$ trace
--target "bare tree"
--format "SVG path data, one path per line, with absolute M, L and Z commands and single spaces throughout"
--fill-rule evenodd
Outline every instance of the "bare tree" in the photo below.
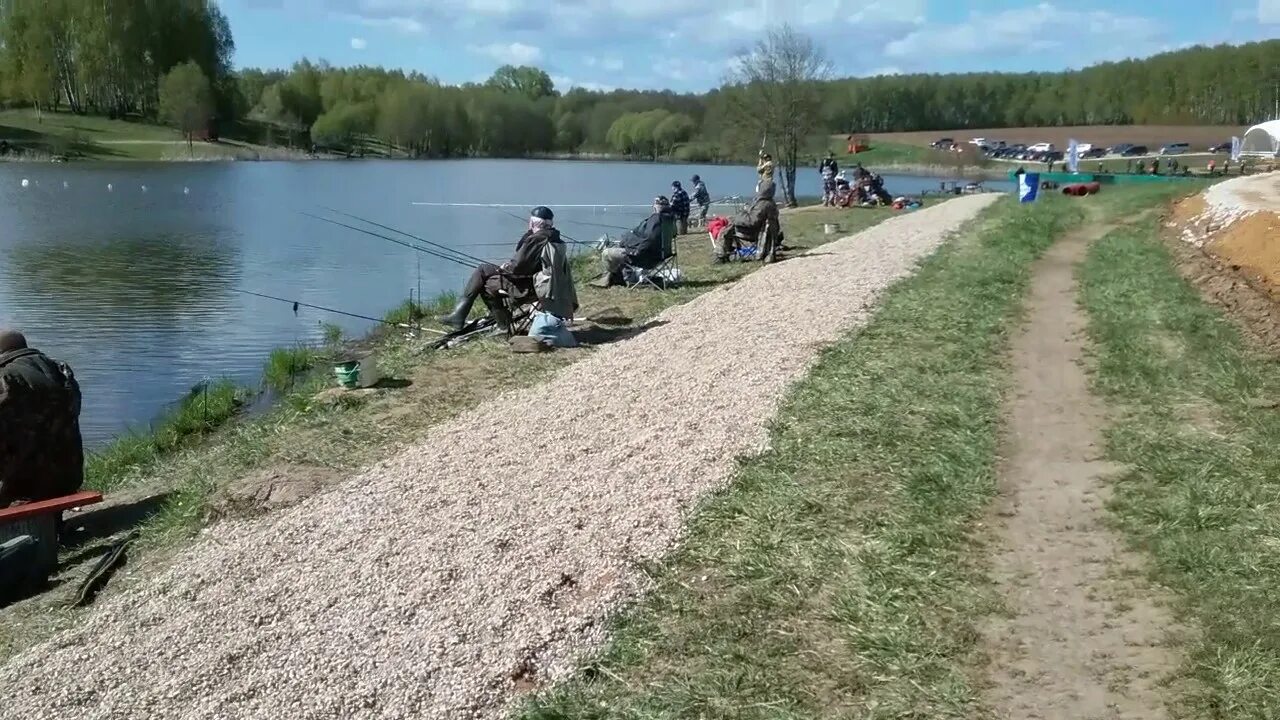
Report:
M 730 75 L 729 84 L 735 86 L 732 123 L 760 137 L 762 144 L 768 147 L 782 173 L 782 187 L 787 206 L 796 206 L 795 181 L 800 151 L 811 134 L 819 128 L 821 103 L 819 83 L 829 75 L 831 67 L 824 53 L 811 38 L 785 26 L 772 30 L 748 53 L 738 58 L 737 68 Z

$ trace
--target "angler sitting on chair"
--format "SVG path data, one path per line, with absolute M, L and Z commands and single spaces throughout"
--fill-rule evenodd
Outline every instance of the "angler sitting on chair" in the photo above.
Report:
M 462 297 L 450 314 L 437 318 L 440 323 L 458 329 L 463 328 L 476 299 L 481 298 L 498 328 L 510 332 L 512 317 L 503 298 L 505 294 L 516 306 L 535 301 L 535 276 L 543 267 L 544 252 L 549 244 L 564 245 L 559 232 L 554 226 L 554 214 L 548 207 L 540 206 L 532 209 L 527 230 L 517 243 L 512 258 L 501 266 L 483 263 L 475 269 L 464 287 Z
M 780 215 L 775 200 L 775 184 L 770 180 L 762 185 L 752 203 L 742 208 L 731 220 L 731 224 L 720 233 L 715 248 L 715 261 L 719 263 L 727 262 L 744 243 L 757 246 L 756 258 L 767 263 L 776 261 L 784 239 L 780 222 Z
M 676 218 L 666 197 L 660 196 L 654 200 L 653 213 L 643 222 L 635 228 L 622 234 L 613 244 L 601 248 L 601 257 L 606 273 L 602 286 L 607 287 L 626 284 L 624 269 L 628 266 L 645 270 L 656 268 L 671 255 L 675 229 Z

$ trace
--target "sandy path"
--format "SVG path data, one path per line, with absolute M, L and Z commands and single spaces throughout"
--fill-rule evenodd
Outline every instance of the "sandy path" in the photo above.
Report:
M 786 386 L 803 373 L 821 346 L 865 320 L 878 294 L 996 196 L 968 196 L 904 216 L 758 273 L 662 314 L 661 325 L 631 340 L 602 349 L 539 387 L 516 391 L 433 430 L 421 445 L 274 519 L 216 526 L 159 577 L 106 603 L 73 632 L 26 653 L 0 670 L 0 717 L 15 718 L 451 718 L 500 716 L 518 689 L 565 675 L 577 654 L 601 641 L 604 613 L 639 587 L 635 562 L 657 559 L 670 549 L 692 504 L 730 478 L 736 455 L 757 450 L 767 438 L 765 426 Z
M 1120 571 L 1141 567 L 1105 525 L 1106 476 L 1118 469 L 1096 459 L 1101 453 L 1102 410 L 1091 396 L 1082 363 L 1085 320 L 1076 303 L 1074 269 L 1091 243 L 1111 228 L 1096 224 L 1062 238 L 1035 266 L 1026 325 L 1013 342 L 1014 392 L 1005 410 L 1008 433 L 1002 448 L 1001 492 L 993 575 L 1014 616 L 992 619 L 986 633 L 992 664 L 988 703 L 1001 719 L 1094 720 L 1116 718 L 1158 720 L 1166 716 L 1160 683 L 1177 668 L 1178 655 L 1162 645 L 1173 624 L 1158 592 Z

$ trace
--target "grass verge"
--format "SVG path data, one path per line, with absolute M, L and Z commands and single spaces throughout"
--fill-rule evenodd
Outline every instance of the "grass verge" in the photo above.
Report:
M 1080 275 L 1095 354 L 1095 390 L 1117 409 L 1106 434 L 1107 455 L 1132 467 L 1116 484 L 1111 511 L 1132 542 L 1150 553 L 1158 581 L 1177 590 L 1180 612 L 1199 632 L 1189 643 L 1186 673 L 1194 680 L 1176 705 L 1183 716 L 1201 718 L 1271 718 L 1280 716 L 1280 521 L 1276 508 L 1280 490 L 1280 413 L 1275 408 L 1280 389 L 1276 360 L 1249 348 L 1232 325 L 1179 276 L 1155 219 L 1110 234 L 1093 247 Z
M 176 452 L 213 432 L 236 415 L 252 395 L 250 391 L 229 381 L 217 381 L 199 385 L 148 429 L 132 431 L 118 438 L 104 449 L 87 455 L 85 471 L 85 488 L 104 492 L 119 487 L 144 468 L 149 468 L 165 456 Z
M 528 720 L 568 718 L 970 718 L 975 712 L 976 623 L 992 608 L 973 532 L 995 490 L 995 454 L 1005 376 L 1006 336 L 1016 320 L 1032 262 L 1060 232 L 1083 217 L 1080 205 L 1051 197 L 1031 207 L 1002 202 L 926 262 L 916 275 L 891 289 L 870 325 L 825 351 L 810 376 L 792 391 L 773 428 L 771 451 L 742 463 L 734 484 L 707 503 L 692 521 L 686 541 L 667 563 L 653 570 L 654 591 L 615 624 L 612 644 L 580 677 L 532 701 L 522 714 Z

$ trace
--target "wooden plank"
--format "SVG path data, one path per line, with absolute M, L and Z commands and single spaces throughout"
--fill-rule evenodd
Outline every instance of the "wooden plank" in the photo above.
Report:
M 19 505 L 4 509 L 0 509 L 0 524 L 12 522 L 36 516 L 58 513 L 68 509 L 80 506 L 94 504 L 102 501 L 103 497 L 99 492 L 86 491 L 47 500 Z

